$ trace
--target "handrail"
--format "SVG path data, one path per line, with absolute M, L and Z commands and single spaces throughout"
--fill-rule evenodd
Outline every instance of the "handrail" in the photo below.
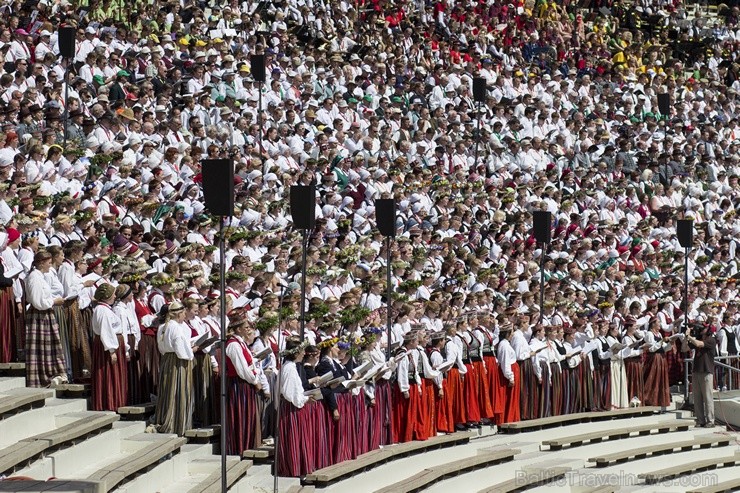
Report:
M 740 374 L 740 369 L 729 365 L 723 362 L 726 360 L 740 360 L 740 355 L 729 355 L 725 356 L 715 356 L 714 359 L 715 366 L 719 366 L 719 367 L 730 371 L 730 387 L 732 387 L 732 374 L 736 373 Z M 688 402 L 689 392 L 689 363 L 693 363 L 694 359 L 692 358 L 684 358 L 684 402 Z M 722 382 L 718 382 L 720 390 Z M 738 380 L 740 383 L 740 376 Z

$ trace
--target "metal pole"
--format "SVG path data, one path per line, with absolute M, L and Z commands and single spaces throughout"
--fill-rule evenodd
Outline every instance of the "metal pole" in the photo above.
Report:
M 227 377 L 226 372 L 226 309 L 225 286 L 225 249 L 224 226 L 224 218 L 222 215 L 219 234 L 220 238 L 219 244 L 220 254 L 219 276 L 220 292 L 220 305 L 221 345 L 220 364 L 221 418 L 220 446 L 221 448 L 221 493 L 227 493 L 227 471 L 226 462 L 227 452 L 226 447 L 227 427 L 226 414 L 227 400 L 226 391 L 227 387 L 226 382 Z
M 300 337 L 302 343 L 305 339 L 305 309 L 306 287 L 306 270 L 307 244 L 308 230 L 303 229 L 302 251 L 301 280 L 301 299 L 300 322 Z
M 276 400 L 276 424 L 274 432 L 274 459 L 273 463 L 274 471 L 273 470 L 274 479 L 273 492 L 278 493 L 279 485 L 278 468 L 279 470 L 279 455 L 280 443 L 279 436 L 281 412 L 280 413 L 281 379 L 282 372 L 278 370 L 277 375 L 276 389 L 273 389 L 272 394 Z M 279 350 L 282 333 L 282 311 L 284 298 L 286 291 L 286 286 L 281 286 L 280 298 L 279 303 L 277 344 Z M 282 368 L 282 362 L 280 360 L 278 368 Z M 280 357 L 278 353 L 276 360 Z
M 391 272 L 391 238 L 389 235 L 386 239 L 386 262 L 387 298 L 386 304 L 387 306 L 387 324 L 386 328 L 387 334 L 387 349 L 386 351 L 387 359 L 390 360 L 391 354 L 391 341 L 392 319 L 391 309 L 392 307 L 392 295 Z
M 478 150 L 480 138 L 481 120 L 481 116 L 480 109 L 481 105 L 479 100 L 477 103 L 477 132 L 475 141 L 474 162 L 474 169 L 477 173 L 478 155 Z
M 63 147 L 66 152 L 68 135 L 69 113 L 69 108 L 68 110 L 69 102 L 68 96 L 69 78 L 69 73 L 70 59 L 66 57 L 65 76 L 65 93 L 64 108 L 65 112 L 64 121 L 64 137 Z
M 261 80 L 258 84 L 258 124 L 259 128 L 258 135 L 258 139 L 260 151 L 260 155 L 264 153 L 262 138 L 263 128 L 263 119 L 262 96 L 262 89 L 263 83 Z
M 688 328 L 688 314 L 689 310 L 688 291 L 688 257 L 690 249 L 688 246 L 685 250 L 685 258 L 684 281 L 684 303 L 685 307 L 684 318 L 684 332 L 686 332 Z
M 540 325 L 543 321 L 544 311 L 544 270 L 545 248 L 546 243 L 541 243 L 540 268 L 540 314 L 539 321 Z

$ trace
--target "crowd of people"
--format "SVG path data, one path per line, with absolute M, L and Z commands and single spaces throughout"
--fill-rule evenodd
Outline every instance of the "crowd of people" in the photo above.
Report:
M 154 422 L 159 431 L 176 433 L 217 422 L 219 379 L 228 378 L 229 454 L 279 438 L 281 474 L 297 476 L 389 443 L 427 437 L 465 427 L 590 410 L 670 403 L 669 387 L 683 380 L 683 358 L 700 349 L 701 399 L 731 383 L 727 372 L 714 372 L 714 354 L 737 366 L 740 329 L 737 312 L 739 172 L 740 10 L 731 1 L 712 12 L 677 1 L 593 2 L 516 1 L 512 2 L 283 0 L 275 2 L 135 2 L 129 6 L 42 0 L 38 2 L 2 2 L 0 96 L 0 362 L 25 361 L 29 387 L 90 381 L 94 410 L 157 400 Z M 235 215 L 214 218 L 203 203 L 201 160 L 226 158 L 235 166 Z M 316 226 L 305 241 L 293 225 L 287 198 L 291 185 L 316 185 Z M 397 199 L 396 237 L 388 244 L 376 228 L 374 202 L 383 198 Z M 551 243 L 538 243 L 532 233 L 532 211 L 551 211 Z M 675 235 L 677 219 L 693 219 L 693 248 L 683 249 Z M 62 26 L 75 29 L 74 57 L 60 56 L 59 33 Z M 226 291 L 220 291 L 218 246 L 224 226 Z M 301 321 L 301 293 L 290 288 L 306 267 L 305 319 Z M 253 55 L 264 55 L 265 82 L 254 80 Z M 226 368 L 219 368 L 221 331 L 227 331 Z M 392 299 L 386 299 L 386 254 L 391 258 Z M 473 78 L 486 81 L 482 101 L 473 94 Z M 714 424 L 709 407 L 696 414 L 700 425 Z M 220 326 L 220 299 L 227 300 L 228 326 Z M 393 324 L 390 338 L 383 327 L 389 305 Z

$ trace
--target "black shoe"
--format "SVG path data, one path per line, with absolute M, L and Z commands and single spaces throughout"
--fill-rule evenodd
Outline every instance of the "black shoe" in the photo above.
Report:
M 714 422 L 709 422 L 704 425 L 705 428 L 714 428 L 715 426 Z
M 458 431 L 466 431 L 467 429 L 467 427 L 463 424 L 456 424 L 455 426 L 455 430 Z

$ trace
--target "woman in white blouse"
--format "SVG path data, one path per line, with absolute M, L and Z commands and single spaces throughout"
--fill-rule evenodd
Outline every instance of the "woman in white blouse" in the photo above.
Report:
M 96 290 L 94 297 L 96 302 L 93 312 L 91 327 L 93 334 L 92 359 L 92 409 L 98 411 L 115 411 L 120 407 L 125 406 L 128 400 L 127 351 L 128 347 L 124 339 L 123 330 L 120 318 L 111 305 L 115 299 L 116 290 L 111 284 L 103 283 Z
M 113 305 L 113 310 L 120 321 L 121 327 L 121 332 L 128 347 L 127 358 L 129 362 L 127 366 L 128 384 L 128 401 L 129 405 L 137 404 L 149 401 L 149 395 L 142 395 L 140 382 L 142 372 L 140 368 L 138 354 L 138 348 L 141 337 L 141 329 L 135 311 L 133 300 L 134 293 L 132 285 L 127 283 L 117 285 L 115 292 L 115 302 Z
M 26 384 L 30 387 L 41 387 L 54 386 L 67 382 L 65 357 L 58 325 L 53 312 L 53 307 L 63 304 L 63 298 L 53 296 L 51 287 L 44 277 L 51 267 L 51 255 L 44 250 L 36 253 L 33 261 L 32 268 L 25 281 L 26 299 L 29 305 L 25 316 L 26 336 Z
M 264 374 L 254 359 L 249 347 L 254 341 L 256 333 L 254 325 L 245 318 L 230 320 L 228 329 L 231 333 L 228 339 L 226 347 L 226 372 L 229 407 L 227 413 L 229 435 L 227 442 L 227 454 L 239 454 L 245 450 L 257 448 L 262 445 L 261 426 L 261 414 L 257 405 L 260 391 L 269 395 L 269 388 Z
M 500 372 L 499 385 L 506 388 L 505 393 L 506 397 L 504 413 L 502 419 L 502 423 L 516 422 L 520 420 L 520 397 L 519 392 L 520 386 L 519 377 L 519 367 L 517 363 L 516 354 L 510 343 L 513 336 L 513 327 L 510 321 L 501 325 L 499 332 L 499 343 L 497 351 L 497 358 L 500 368 Z
M 185 308 L 179 301 L 173 301 L 168 307 L 166 323 L 159 327 L 157 337 L 159 350 L 162 355 L 159 373 L 158 398 L 155 413 L 155 422 L 160 433 L 175 433 L 182 436 L 186 430 L 192 428 L 193 402 L 193 364 L 194 352 L 198 349 L 191 346 L 190 330 L 185 323 Z
M 278 434 L 279 440 L 279 448 L 276 452 L 279 466 L 277 471 L 280 476 L 301 477 L 313 471 L 316 454 L 314 449 L 316 440 L 325 439 L 325 437 L 315 437 L 309 418 L 311 414 L 306 407 L 313 398 L 305 396 L 303 382 L 297 366 L 303 359 L 305 352 L 306 344 L 301 342 L 298 338 L 291 338 L 286 343 L 286 349 L 282 352 L 283 360 L 279 378 L 281 406 Z

